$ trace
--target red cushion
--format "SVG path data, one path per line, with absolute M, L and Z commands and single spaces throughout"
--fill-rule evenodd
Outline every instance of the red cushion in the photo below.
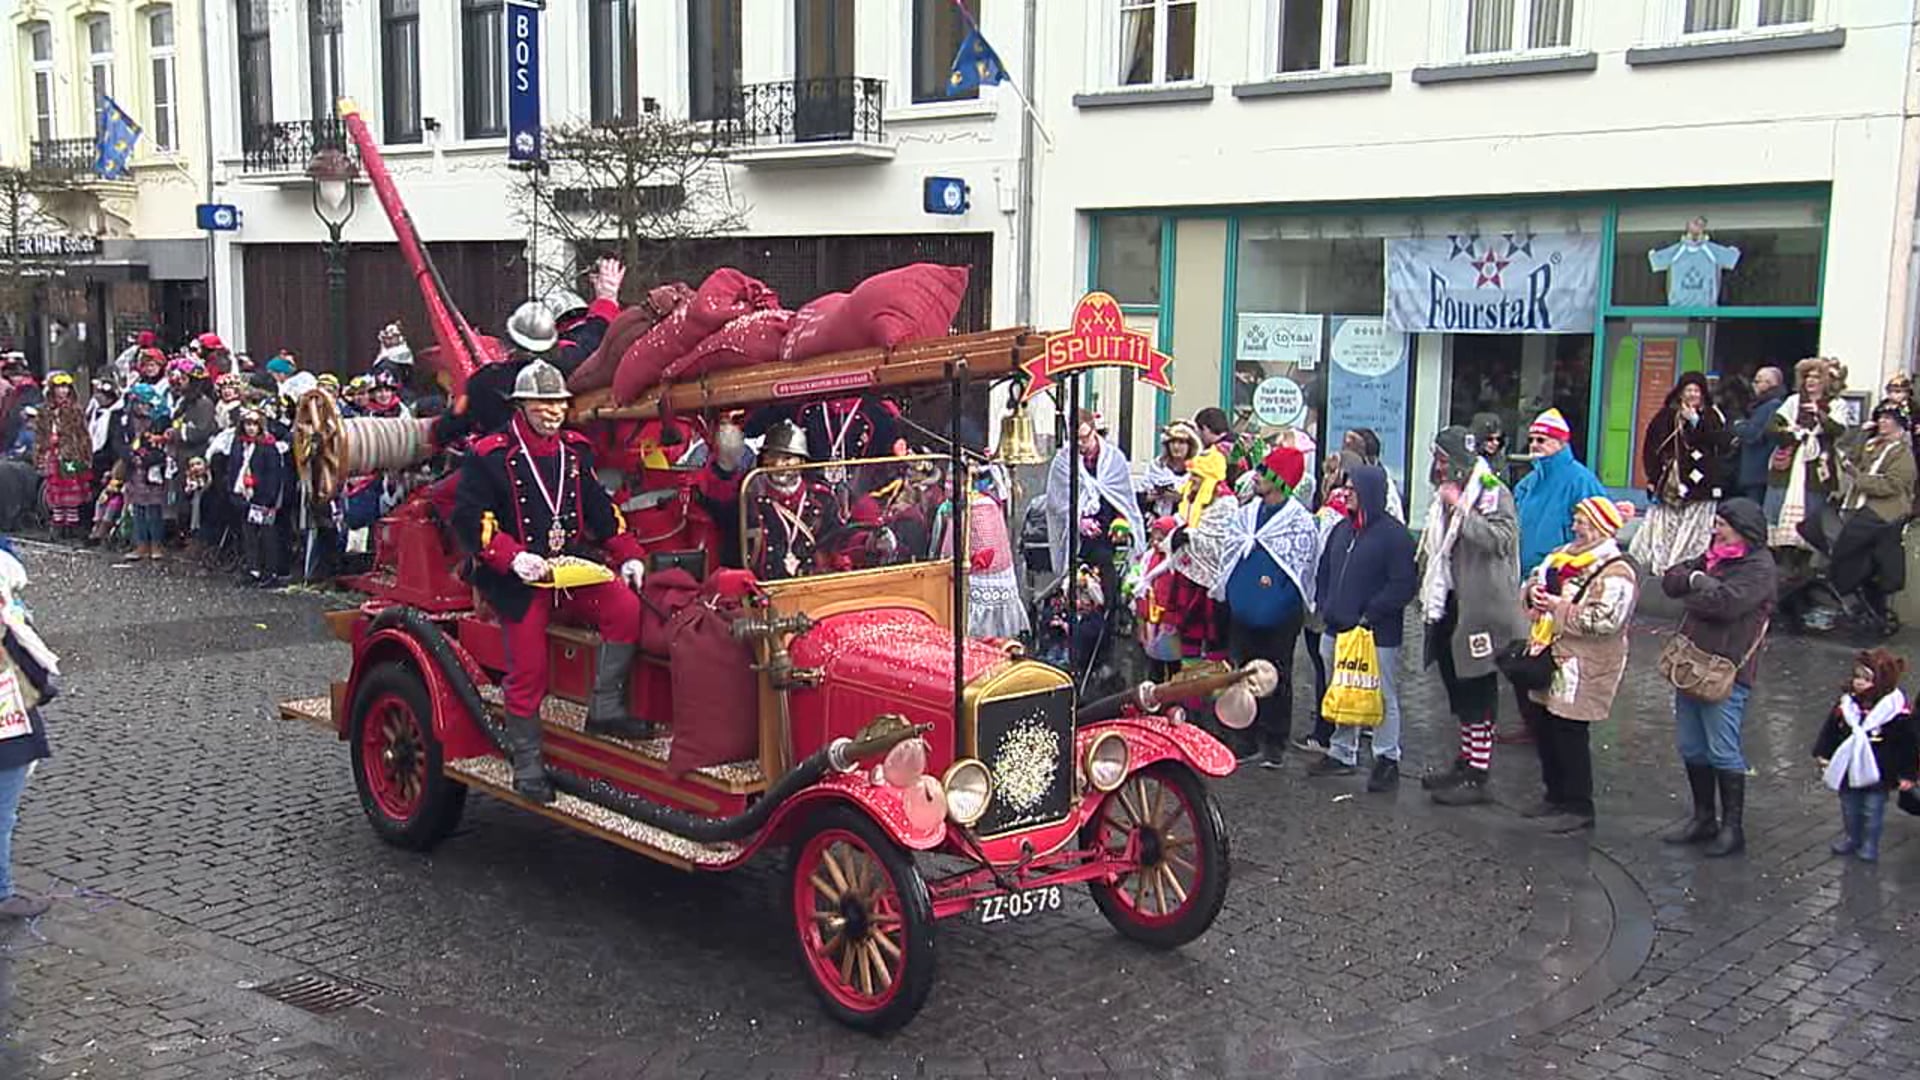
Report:
M 847 313 L 864 325 L 868 345 L 888 347 L 915 340 L 943 337 L 949 333 L 968 287 L 969 269 L 922 262 L 879 273 L 861 282 L 852 292 Z
M 665 369 L 664 378 L 668 380 L 695 378 L 716 371 L 769 362 L 779 359 L 782 344 L 795 317 L 793 312 L 777 308 L 750 313 L 735 319 L 708 337 Z
M 787 361 L 801 360 L 828 353 L 864 347 L 864 339 L 858 335 L 858 326 L 839 318 L 850 296 L 847 292 L 836 292 L 823 295 L 805 304 L 797 311 L 781 348 L 780 359 Z
M 711 273 L 689 301 L 649 331 L 623 354 L 613 381 L 615 400 L 629 403 L 664 378 L 667 367 L 731 321 L 754 311 L 778 306 L 778 296 L 762 283 L 732 268 L 722 268 Z
M 599 348 L 567 378 L 569 391 L 579 395 L 612 385 L 621 357 L 630 346 L 659 322 L 661 317 L 644 303 L 622 309 L 611 322 Z

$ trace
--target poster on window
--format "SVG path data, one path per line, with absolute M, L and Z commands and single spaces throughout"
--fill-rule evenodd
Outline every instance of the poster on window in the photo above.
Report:
M 1331 329 L 1328 367 L 1327 434 L 1329 445 L 1335 446 L 1346 431 L 1368 427 L 1380 437 L 1381 461 L 1403 493 L 1407 491 L 1406 462 L 1412 337 L 1388 327 L 1383 319 L 1373 316 L 1356 317 L 1336 316 L 1329 320 Z
M 1529 233 L 1454 234 L 1443 237 L 1387 240 L 1385 321 L 1390 329 L 1408 333 L 1592 334 L 1596 323 L 1601 257 L 1598 234 Z
M 1252 364 L 1291 365 L 1301 370 L 1314 370 L 1320 359 L 1323 317 L 1319 315 L 1268 313 L 1243 313 L 1238 316 L 1236 358 L 1239 363 Z

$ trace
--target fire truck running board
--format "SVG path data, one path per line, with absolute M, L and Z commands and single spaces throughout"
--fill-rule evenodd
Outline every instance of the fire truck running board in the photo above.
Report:
M 574 735 L 593 739 L 642 757 L 659 769 L 667 769 L 672 741 L 670 736 L 647 740 L 635 740 L 585 735 L 586 708 L 580 704 L 550 695 L 542 702 L 541 719 L 546 727 L 562 729 Z M 686 774 L 687 779 L 702 786 L 732 794 L 749 794 L 764 791 L 767 785 L 760 763 L 754 759 L 693 769 Z M 480 687 L 480 695 L 496 716 L 504 716 L 504 694 L 496 684 Z
M 522 799 L 513 793 L 511 768 L 503 758 L 487 756 L 448 761 L 443 770 L 449 777 L 501 799 L 557 821 L 576 830 L 684 869 L 722 866 L 738 860 L 743 848 L 730 842 L 702 844 L 562 792 L 552 804 L 542 805 Z

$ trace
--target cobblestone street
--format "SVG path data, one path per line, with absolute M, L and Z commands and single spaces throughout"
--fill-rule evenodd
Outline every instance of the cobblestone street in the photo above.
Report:
M 347 651 L 325 634 L 322 596 L 247 591 L 176 568 L 115 569 L 96 556 L 27 545 L 28 599 L 62 660 L 68 691 L 48 715 L 55 753 L 28 788 L 14 850 L 21 883 L 59 898 L 50 914 L 0 934 L 1 1077 L 431 1077 L 1198 1076 L 1624 1078 L 1723 1076 L 1887 1078 L 1920 1075 L 1920 820 L 1890 811 L 1883 862 L 1875 868 L 1827 854 L 1839 817 L 1806 752 L 1851 654 L 1838 643 L 1775 640 L 1748 716 L 1749 854 L 1711 863 L 1657 839 L 1683 812 L 1667 694 L 1653 667 L 1668 620 L 1646 617 L 1614 718 L 1594 731 L 1601 823 L 1592 840 L 1537 834 L 1511 810 L 1535 795 L 1532 747 L 1500 746 L 1494 767 L 1501 805 L 1452 811 L 1431 807 L 1413 778 L 1447 751 L 1437 677 L 1404 672 L 1409 776 L 1397 796 L 1367 796 L 1361 783 L 1254 769 L 1217 783 L 1237 862 L 1226 908 L 1211 933 L 1179 953 L 1151 954 L 1116 937 L 1082 892 L 1057 914 L 984 928 L 959 917 L 941 924 L 939 985 L 918 1021 L 889 1040 L 853 1034 L 824 1019 L 793 960 L 777 858 L 728 876 L 686 876 L 484 798 L 473 798 L 460 832 L 425 858 L 382 845 L 362 819 L 344 745 L 274 713 L 278 699 L 316 695 L 346 670 Z M 264 992 L 301 975 L 337 985 L 343 1007 L 315 1014 Z

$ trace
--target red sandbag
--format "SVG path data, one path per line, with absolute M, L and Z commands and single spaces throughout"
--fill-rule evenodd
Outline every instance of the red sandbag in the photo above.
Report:
M 780 359 L 787 361 L 801 360 L 833 352 L 863 347 L 856 336 L 853 344 L 842 344 L 848 338 L 839 316 L 851 295 L 847 292 L 836 292 L 823 295 L 802 306 L 796 313 L 780 351 Z
M 722 598 L 709 589 L 708 595 L 680 610 L 669 623 L 673 708 L 673 737 L 667 768 L 676 777 L 694 768 L 758 758 L 758 680 L 751 671 L 751 656 L 746 645 L 732 638 L 729 627 L 743 614 L 739 599 Z
M 655 325 L 695 295 L 693 289 L 681 281 L 655 286 L 636 304 L 623 308 L 610 324 L 599 348 L 568 379 L 568 389 L 577 395 L 611 386 L 621 358 L 629 347 Z
M 663 657 L 670 656 L 671 638 L 669 630 L 672 619 L 697 598 L 701 590 L 701 584 L 685 570 L 675 566 L 646 575 L 641 592 L 643 598 L 639 647 L 641 652 Z
M 760 282 L 732 268 L 722 268 L 709 275 L 689 302 L 678 308 L 623 353 L 612 384 L 616 401 L 630 402 L 659 382 L 668 366 L 732 320 L 764 308 L 778 307 L 778 296 Z
M 920 262 L 868 277 L 853 290 L 845 314 L 863 324 L 868 346 L 890 347 L 908 341 L 947 336 L 964 298 L 970 276 L 967 268 Z
M 699 377 L 712 372 L 779 360 L 782 345 L 796 314 L 784 309 L 775 308 L 751 313 L 731 321 L 666 368 L 663 378 L 670 380 Z

